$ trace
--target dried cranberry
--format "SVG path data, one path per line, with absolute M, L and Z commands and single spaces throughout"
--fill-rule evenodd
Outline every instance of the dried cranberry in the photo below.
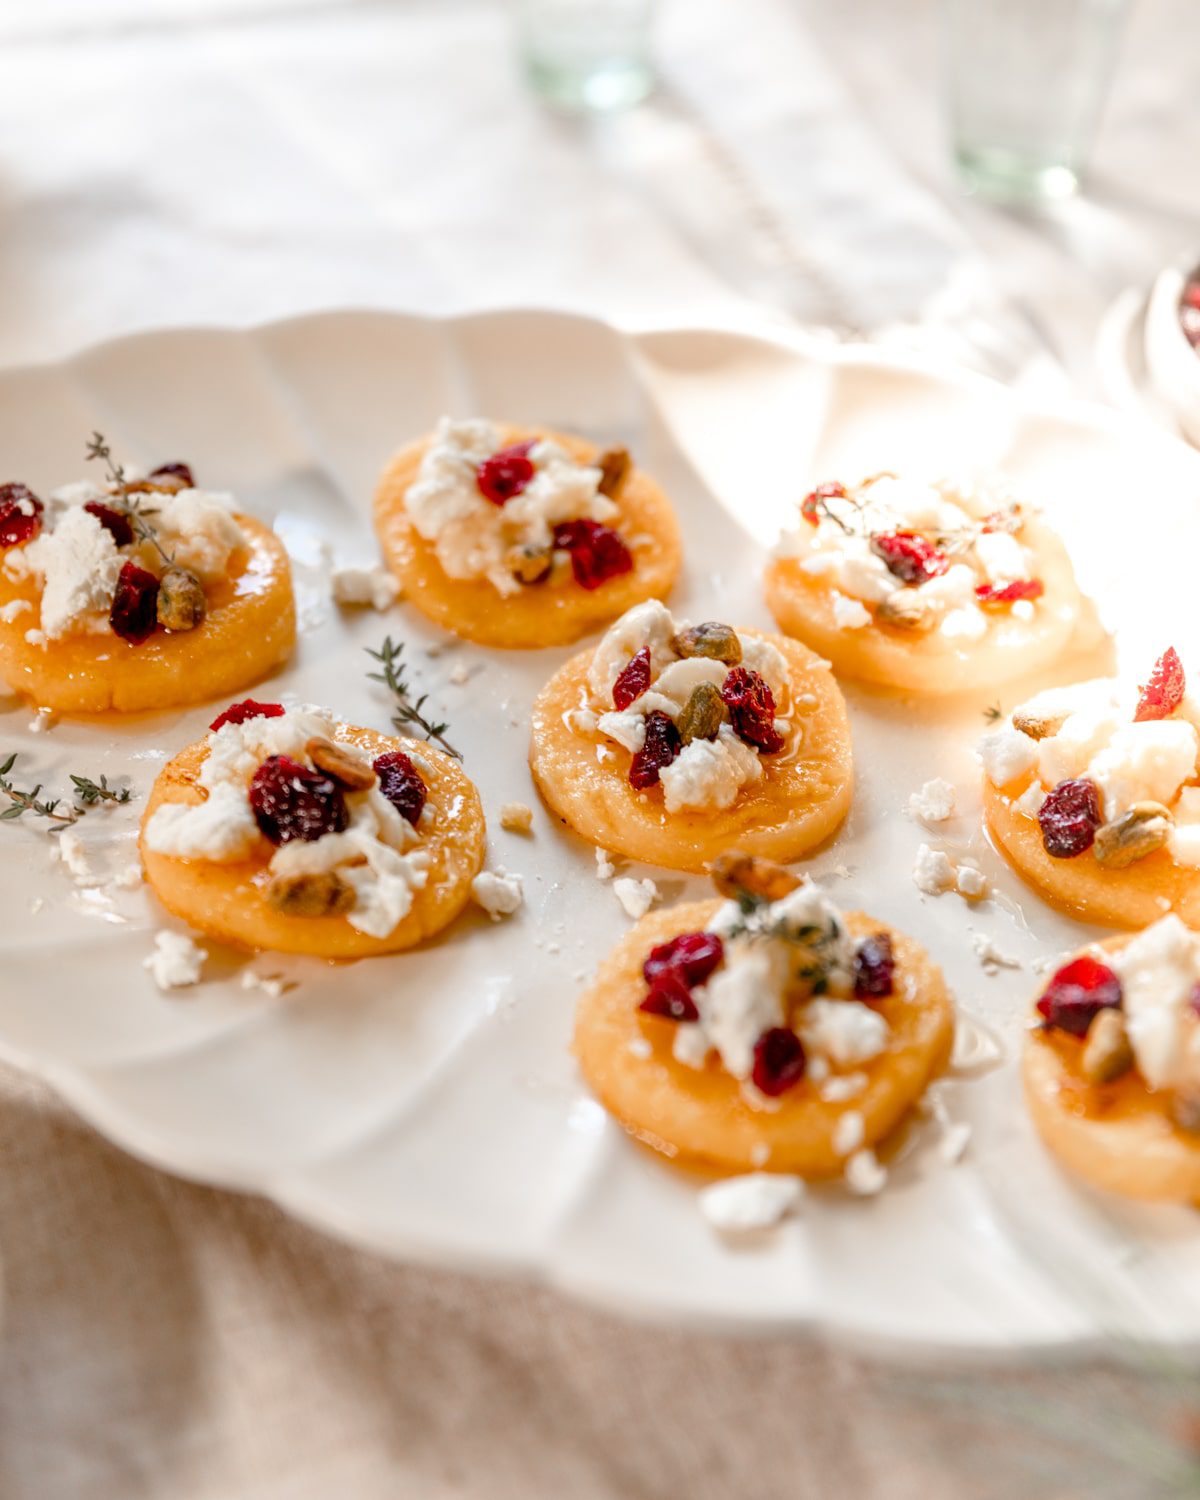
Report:
M 211 731 L 218 731 L 223 725 L 231 723 L 237 725 L 258 717 L 272 718 L 282 716 L 285 712 L 283 705 L 276 703 L 265 703 L 249 698 L 231 705 L 218 716 L 209 726 Z
M 157 602 L 159 582 L 155 575 L 127 560 L 119 573 L 110 612 L 110 624 L 115 633 L 132 644 L 140 644 L 154 632 L 157 626 Z
M 1134 717 L 1136 722 L 1166 719 L 1183 701 L 1186 683 L 1183 666 L 1176 649 L 1170 646 L 1156 662 L 1147 684 L 1142 688 Z
M 428 791 L 411 758 L 402 751 L 392 751 L 379 756 L 372 765 L 379 779 L 381 791 L 388 801 L 415 827 L 426 803 Z
M 629 784 L 640 791 L 659 782 L 661 770 L 672 763 L 681 751 L 682 743 L 679 733 L 670 716 L 656 709 L 645 717 L 645 737 L 642 749 L 633 755 L 628 776 Z
M 1015 580 L 1005 585 L 985 584 L 978 585 L 975 590 L 977 599 L 982 606 L 1002 606 L 1022 600 L 1033 600 L 1041 597 L 1044 593 L 1044 583 L 1039 579 Z
M 128 517 L 119 510 L 98 501 L 88 501 L 83 508 L 98 520 L 102 527 L 110 533 L 117 548 L 130 545 L 134 538 L 133 527 Z
M 1118 1007 L 1122 1004 L 1122 987 L 1118 977 L 1111 968 L 1093 956 L 1084 954 L 1070 962 L 1055 973 L 1036 1006 L 1048 1026 L 1081 1037 L 1085 1036 L 1095 1015 L 1102 1009 Z
M 613 687 L 613 706 L 619 711 L 623 711 L 646 691 L 651 682 L 651 655 L 649 647 L 644 647 L 633 656 L 615 680 Z
M 483 496 L 497 506 L 502 506 L 525 490 L 534 477 L 535 468 L 528 456 L 534 444 L 530 441 L 502 448 L 476 467 L 476 484 Z
M 1049 792 L 1038 815 L 1045 851 L 1054 858 L 1073 858 L 1087 851 L 1094 843 L 1096 831 L 1102 822 L 1098 790 L 1094 782 L 1086 778 L 1062 781 Z
M 1200 281 L 1190 281 L 1185 286 L 1181 299 L 1182 305 L 1200 309 Z
M 182 480 L 184 488 L 194 488 L 194 481 L 193 472 L 188 464 L 180 462 L 170 462 L 159 465 L 150 472 L 147 478 L 152 483 L 163 477 L 170 477 Z
M 321 772 L 310 770 L 285 755 L 274 755 L 263 762 L 255 773 L 249 786 L 249 801 L 259 828 L 270 841 L 278 845 L 297 840 L 314 841 L 326 834 L 341 832 L 348 826 L 349 817 L 342 790 L 333 779 Z
M 800 1038 L 790 1028 L 774 1027 L 763 1033 L 755 1044 L 752 1074 L 752 1081 L 762 1094 L 772 1097 L 780 1095 L 799 1081 L 804 1075 L 806 1059 Z
M 693 1022 L 699 1019 L 699 1012 L 686 983 L 678 973 L 668 972 L 653 984 L 638 1008 L 641 1012 L 678 1022 Z
M 876 933 L 861 940 L 855 953 L 854 962 L 854 995 L 858 998 L 881 998 L 892 994 L 894 990 L 894 974 L 895 964 L 892 940 L 888 933 Z
M 919 585 L 946 572 L 949 566 L 949 558 L 923 536 L 910 531 L 898 531 L 890 534 L 877 534 L 871 537 L 871 549 L 882 559 L 892 574 L 908 585 Z
M 43 504 L 26 485 L 18 483 L 0 484 L 0 547 L 8 548 L 29 541 L 39 533 L 42 524 Z
M 582 587 L 589 590 L 597 588 L 609 579 L 631 571 L 633 567 L 632 555 L 619 533 L 611 528 L 590 520 L 581 519 L 559 523 L 554 530 L 554 547 L 569 552 L 575 581 Z
M 648 985 L 652 987 L 668 973 L 678 974 L 688 988 L 705 982 L 722 961 L 724 954 L 723 942 L 718 934 L 701 931 L 683 934 L 652 948 L 643 965 L 643 975 Z
M 803 498 L 800 508 L 802 517 L 814 526 L 819 524 L 821 517 L 821 501 L 833 498 L 845 498 L 847 491 L 842 483 L 835 481 L 820 484 Z
M 785 743 L 784 736 L 774 728 L 776 707 L 772 691 L 760 674 L 753 670 L 736 665 L 727 674 L 721 689 L 721 697 L 729 712 L 731 725 L 739 737 L 763 753 L 776 753 Z

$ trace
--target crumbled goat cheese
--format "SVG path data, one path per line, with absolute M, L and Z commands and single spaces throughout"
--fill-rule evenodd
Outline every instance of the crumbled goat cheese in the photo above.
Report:
M 854 1109 L 841 1114 L 835 1124 L 832 1136 L 832 1144 L 835 1154 L 841 1157 L 849 1157 L 862 1146 L 865 1133 L 865 1124 L 863 1115 Z
M 630 1054 L 642 1060 L 650 1058 L 654 1052 L 649 1039 L 641 1036 L 630 1038 L 626 1048 Z
M 702 1215 L 717 1230 L 727 1233 L 749 1232 L 774 1226 L 799 1207 L 805 1192 L 804 1180 L 794 1176 L 757 1172 L 713 1183 L 701 1191 L 699 1199 Z
M 829 1103 L 845 1102 L 860 1095 L 866 1087 L 869 1080 L 868 1075 L 862 1072 L 854 1072 L 832 1076 L 820 1083 L 819 1090 L 822 1101 Z
M 247 968 L 242 971 L 240 982 L 241 988 L 246 991 L 258 991 L 273 999 L 277 999 L 283 994 L 286 987 L 285 982 L 281 976 L 263 975 L 252 969 Z
M 58 722 L 56 713 L 51 708 L 41 707 L 37 709 L 36 716 L 30 722 L 28 727 L 31 732 L 38 733 L 48 732 Z
M 258 843 L 261 836 L 244 788 L 231 783 L 223 783 L 209 789 L 206 800 L 195 804 L 163 803 L 155 810 L 146 826 L 146 846 L 154 852 L 178 858 L 195 858 L 218 862 L 232 862 L 246 857 Z
M 989 881 L 973 860 L 964 859 L 957 866 L 955 877 L 955 887 L 958 893 L 966 899 L 972 901 L 981 899 L 987 895 L 989 888 Z
M 994 786 L 1003 787 L 1031 771 L 1038 762 L 1038 744 L 1028 736 L 1010 727 L 1003 727 L 984 736 L 978 748 L 984 771 Z
M 172 495 L 154 496 L 155 525 L 161 544 L 172 556 L 176 565 L 191 571 L 205 584 L 224 577 L 231 553 L 246 543 L 245 534 L 234 518 L 232 496 L 195 489 L 184 489 Z
M 76 883 L 84 883 L 93 879 L 93 872 L 87 859 L 84 845 L 80 835 L 70 827 L 62 831 L 58 838 L 57 845 L 58 856 Z
M 975 933 L 972 937 L 972 945 L 981 964 L 987 972 L 994 972 L 1002 968 L 1018 969 L 1022 967 L 1021 961 L 1004 953 L 987 934 Z
M 919 847 L 913 869 L 913 880 L 919 890 L 928 895 L 938 895 L 955 887 L 956 873 L 954 864 L 944 851 L 936 850 L 923 842 Z
M 1200 744 L 1195 727 L 1180 720 L 1166 720 L 1125 724 L 1114 733 L 1108 743 L 1090 762 L 1087 773 L 1100 792 L 1105 818 L 1110 821 L 1118 817 L 1138 801 L 1153 801 L 1168 805 L 1173 801 L 1184 783 L 1195 774 L 1197 754 Z
M 494 871 L 483 871 L 475 876 L 471 884 L 472 897 L 488 914 L 494 922 L 512 914 L 520 907 L 523 901 L 523 884 L 520 876 L 499 867 Z
M 886 1049 L 890 1036 L 890 1028 L 885 1016 L 860 1001 L 816 998 L 809 1001 L 800 1012 L 797 1030 L 806 1047 L 828 1058 L 838 1067 L 850 1067 L 871 1060 Z
M 465 685 L 470 679 L 470 670 L 465 663 L 459 662 L 454 665 L 449 675 L 449 680 L 451 684 L 458 686 Z
M 596 878 L 602 881 L 612 880 L 615 874 L 615 866 L 609 853 L 598 846 L 594 851 L 596 866 Z
M 1045 789 L 1038 780 L 1033 780 L 1026 789 L 1012 804 L 1013 808 L 1023 816 L 1033 821 L 1037 818 L 1046 799 L 1047 794 Z
M 199 982 L 206 951 L 198 947 L 188 935 L 164 929 L 155 934 L 155 950 L 143 960 L 144 967 L 149 971 L 160 989 L 167 990 L 191 986 Z
M 696 739 L 685 745 L 672 763 L 662 768 L 660 775 L 666 812 L 673 813 L 689 809 L 724 809 L 732 805 L 742 787 L 755 783 L 763 777 L 761 758 L 756 750 L 742 741 L 728 725 L 722 725 L 715 740 Z
M 1108 962 L 1121 981 L 1126 1028 L 1141 1076 L 1152 1089 L 1169 1087 L 1176 1081 L 1183 1054 L 1185 1018 L 1192 992 L 1200 978 L 1200 939 L 1172 913 L 1134 937 L 1121 951 L 1108 956 Z
M 370 607 L 376 610 L 383 610 L 395 603 L 400 594 L 400 584 L 388 570 L 378 565 L 368 567 L 352 566 L 337 567 L 331 574 L 331 587 L 333 598 L 339 605 L 355 607 Z
M 500 811 L 500 826 L 507 831 L 526 833 L 530 832 L 532 827 L 533 811 L 528 805 L 518 802 L 502 804 Z
M 38 577 L 42 582 L 40 632 L 45 639 L 59 639 L 82 628 L 106 628 L 117 579 L 124 561 L 111 535 L 92 514 L 81 508 L 67 510 L 53 531 L 44 531 L 24 547 L 9 554 L 5 569 L 12 575 Z
M 659 894 L 656 884 L 650 879 L 637 880 L 631 877 L 621 877 L 613 880 L 613 893 L 619 904 L 628 916 L 635 921 L 643 917 L 658 898 Z
M 13 623 L 21 614 L 32 611 L 32 602 L 26 599 L 17 598 L 0 608 L 0 621 L 7 623 Z
M 909 796 L 908 809 L 911 816 L 927 823 L 934 823 L 948 820 L 955 813 L 956 797 L 955 787 L 948 781 L 941 778 L 936 778 L 925 783 L 919 791 Z
M 887 1170 L 878 1160 L 873 1150 L 865 1148 L 856 1152 L 845 1163 L 844 1176 L 847 1187 L 857 1195 L 870 1196 L 879 1193 L 886 1184 L 888 1175 Z
M 832 610 L 835 627 L 841 630 L 859 630 L 871 624 L 872 616 L 862 603 L 835 591 L 832 597 Z

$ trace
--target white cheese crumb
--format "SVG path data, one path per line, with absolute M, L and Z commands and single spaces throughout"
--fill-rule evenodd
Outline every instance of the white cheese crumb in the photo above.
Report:
M 615 866 L 609 853 L 598 847 L 594 850 L 596 863 L 596 879 L 603 881 L 612 880 L 615 874 Z
M 747 1232 L 772 1227 L 798 1208 L 804 1196 L 805 1185 L 798 1176 L 757 1172 L 714 1183 L 700 1192 L 699 1201 L 704 1218 L 715 1228 L 726 1233 Z
M 838 878 L 845 880 L 851 878 L 852 873 L 849 867 L 842 863 L 840 863 L 834 867 L 833 874 Z
M 985 772 L 992 784 L 998 787 L 1005 786 L 1031 770 L 1039 761 L 1038 743 L 1013 727 L 1003 727 L 983 737 L 979 744 L 978 751 Z
M 0 621 L 11 624 L 21 614 L 33 610 L 30 600 L 18 598 L 11 601 L 0 609 Z
M 1013 602 L 1010 607 L 1010 611 L 1013 617 L 1019 620 L 1027 622 L 1032 620 L 1035 615 L 1035 607 L 1033 601 L 1026 599 L 1020 599 Z
M 831 1076 L 819 1086 L 819 1093 L 823 1102 L 831 1103 L 846 1102 L 862 1093 L 868 1082 L 868 1075 L 862 1072 L 855 1072 Z
M 1036 819 L 1039 814 L 1047 796 L 1046 791 L 1039 780 L 1034 779 L 1022 794 L 1012 804 L 1013 808 L 1023 816 L 1030 819 Z
M 856 1195 L 867 1196 L 878 1194 L 886 1184 L 888 1175 L 887 1170 L 878 1160 L 872 1150 L 865 1148 L 852 1155 L 845 1163 L 844 1174 L 846 1185 Z
M 198 947 L 188 935 L 164 929 L 155 934 L 155 951 L 143 960 L 144 967 L 149 971 L 161 990 L 166 990 L 190 986 L 198 982 L 207 952 Z
M 452 669 L 449 675 L 449 682 L 454 685 L 464 685 L 469 681 L 470 673 L 469 669 L 465 663 L 459 662 Z
M 246 991 L 258 991 L 273 999 L 279 998 L 285 990 L 285 982 L 280 975 L 263 975 L 252 969 L 248 968 L 242 971 L 240 982 L 241 988 Z
M 648 878 L 639 881 L 632 877 L 620 877 L 613 881 L 613 893 L 621 907 L 632 920 L 637 921 L 647 913 L 659 896 L 658 889 L 654 881 Z
M 334 600 L 344 606 L 370 607 L 379 610 L 386 609 L 397 600 L 400 594 L 400 585 L 394 576 L 383 567 L 377 565 L 373 567 L 349 566 L 336 568 L 331 575 L 331 587 Z
M 841 630 L 858 630 L 870 625 L 872 616 L 862 603 L 835 591 L 832 596 L 832 607 L 835 626 Z
M 798 1029 L 806 1048 L 843 1068 L 870 1060 L 886 1049 L 890 1034 L 888 1022 L 882 1014 L 859 1001 L 816 998 L 808 1002 L 800 1013 Z
M 909 796 L 908 807 L 909 815 L 927 823 L 935 823 L 945 821 L 955 813 L 956 793 L 954 785 L 940 777 L 924 783 L 920 791 Z
M 649 1040 L 641 1036 L 637 1036 L 630 1039 L 627 1045 L 628 1052 L 639 1059 L 647 1059 L 652 1056 L 653 1049 Z
M 599 743 L 596 747 L 596 758 L 598 763 L 602 764 L 615 757 L 615 753 L 607 746 Z
M 864 1119 L 860 1111 L 852 1110 L 844 1113 L 836 1121 L 832 1136 L 832 1145 L 835 1153 L 841 1157 L 849 1157 L 862 1145 L 865 1130 Z
M 982 933 L 975 933 L 972 938 L 972 945 L 981 964 L 987 972 L 994 973 L 1003 968 L 1018 969 L 1022 967 L 1021 961 L 1006 954 L 997 947 L 991 937 Z
M 58 855 L 70 874 L 77 883 L 86 883 L 92 880 L 93 873 L 87 859 L 83 842 L 78 833 L 68 827 L 59 835 L 57 845 Z
M 980 900 L 988 894 L 989 886 L 988 879 L 973 861 L 963 860 L 956 869 L 955 886 L 959 894 L 968 900 Z
M 936 850 L 923 842 L 919 847 L 911 876 L 918 889 L 928 895 L 938 895 L 955 887 L 956 875 L 954 864 L 944 851 Z
M 38 733 L 46 732 L 53 728 L 58 721 L 57 716 L 52 709 L 45 707 L 39 707 L 33 720 L 31 720 L 28 727 L 31 732 Z
M 530 832 L 532 827 L 533 809 L 527 805 L 519 802 L 503 803 L 500 812 L 500 826 L 507 831 L 526 833 Z
M 488 914 L 494 922 L 512 914 L 520 907 L 523 901 L 523 884 L 520 876 L 506 871 L 503 867 L 497 867 L 495 871 L 484 871 L 475 876 L 471 884 L 472 897 Z
M 770 1159 L 771 1149 L 768 1143 L 764 1141 L 758 1141 L 752 1146 L 749 1154 L 752 1165 L 757 1168 L 763 1168 Z
M 112 883 L 118 888 L 124 890 L 134 889 L 143 883 L 143 873 L 141 865 L 136 862 L 132 862 L 117 873 L 114 877 Z

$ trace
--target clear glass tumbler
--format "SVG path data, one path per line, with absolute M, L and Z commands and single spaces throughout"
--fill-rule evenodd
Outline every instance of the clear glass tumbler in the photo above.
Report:
M 533 89 L 550 104 L 572 111 L 610 111 L 628 107 L 644 99 L 654 86 L 650 36 L 654 0 L 517 0 L 518 44 L 525 73 Z
M 1010 200 L 1064 197 L 1077 190 L 1111 77 L 1128 0 L 944 0 L 947 100 L 954 157 L 961 176 L 971 189 L 991 197 Z

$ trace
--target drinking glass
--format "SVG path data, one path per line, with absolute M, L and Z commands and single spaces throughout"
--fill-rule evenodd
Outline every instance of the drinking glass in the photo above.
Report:
M 525 73 L 533 89 L 548 102 L 571 111 L 608 111 L 629 107 L 647 97 L 654 83 L 650 44 L 653 0 L 517 0 L 518 44 Z
M 1127 0 L 943 0 L 946 85 L 953 154 L 960 174 L 971 189 L 1000 200 L 1066 197 L 1077 190 L 1111 77 Z

